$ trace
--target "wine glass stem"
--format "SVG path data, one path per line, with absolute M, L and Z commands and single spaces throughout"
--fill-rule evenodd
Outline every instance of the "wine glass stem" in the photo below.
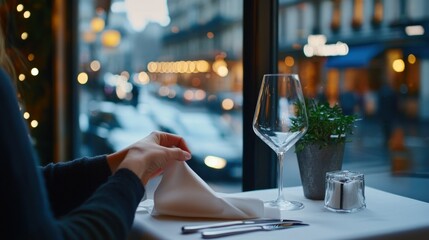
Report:
M 277 174 L 278 178 L 278 195 L 277 202 L 280 202 L 285 201 L 283 194 L 283 174 L 284 158 L 285 156 L 284 152 L 279 152 L 278 154 L 277 152 L 278 164 Z

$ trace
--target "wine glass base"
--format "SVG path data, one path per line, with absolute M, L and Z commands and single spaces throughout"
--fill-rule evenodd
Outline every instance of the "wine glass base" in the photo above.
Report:
M 280 210 L 284 210 L 288 211 L 299 210 L 304 208 L 304 204 L 296 201 L 288 201 L 282 200 L 284 201 L 273 200 L 275 201 L 270 201 L 264 202 L 265 207 L 276 208 Z

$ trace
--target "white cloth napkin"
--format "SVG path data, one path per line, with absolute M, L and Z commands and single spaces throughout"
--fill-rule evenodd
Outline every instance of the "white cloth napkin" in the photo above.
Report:
M 196 217 L 226 219 L 242 219 L 259 218 L 264 216 L 264 204 L 260 199 L 228 196 L 228 194 L 219 194 L 214 191 L 184 162 L 176 162 L 174 165 L 166 169 L 163 175 L 162 179 L 154 193 L 154 207 L 151 215 L 164 215 L 188 217 Z

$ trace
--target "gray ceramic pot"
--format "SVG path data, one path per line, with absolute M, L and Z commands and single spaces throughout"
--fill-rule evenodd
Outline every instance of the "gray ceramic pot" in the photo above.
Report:
M 330 171 L 341 170 L 342 166 L 345 143 L 330 145 L 328 147 L 324 147 L 320 149 L 319 145 L 308 145 L 301 152 L 297 153 L 297 157 L 298 161 L 301 179 L 305 197 L 314 200 L 323 200 L 325 195 L 325 181 L 326 173 Z

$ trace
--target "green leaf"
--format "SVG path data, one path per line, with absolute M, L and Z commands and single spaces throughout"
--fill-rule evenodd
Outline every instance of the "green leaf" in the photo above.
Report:
M 313 144 L 319 144 L 322 148 L 332 144 L 343 143 L 350 141 L 346 137 L 353 135 L 354 123 L 357 119 L 357 115 L 345 115 L 339 105 L 335 105 L 331 107 L 326 103 L 320 103 L 313 99 L 306 99 L 305 104 L 297 104 L 298 112 L 301 113 L 306 110 L 308 122 L 308 129 L 305 135 L 296 143 L 295 149 L 296 153 L 302 151 L 306 145 Z M 304 127 L 304 115 L 299 113 L 298 117 L 291 119 L 292 123 L 292 131 L 297 131 Z

